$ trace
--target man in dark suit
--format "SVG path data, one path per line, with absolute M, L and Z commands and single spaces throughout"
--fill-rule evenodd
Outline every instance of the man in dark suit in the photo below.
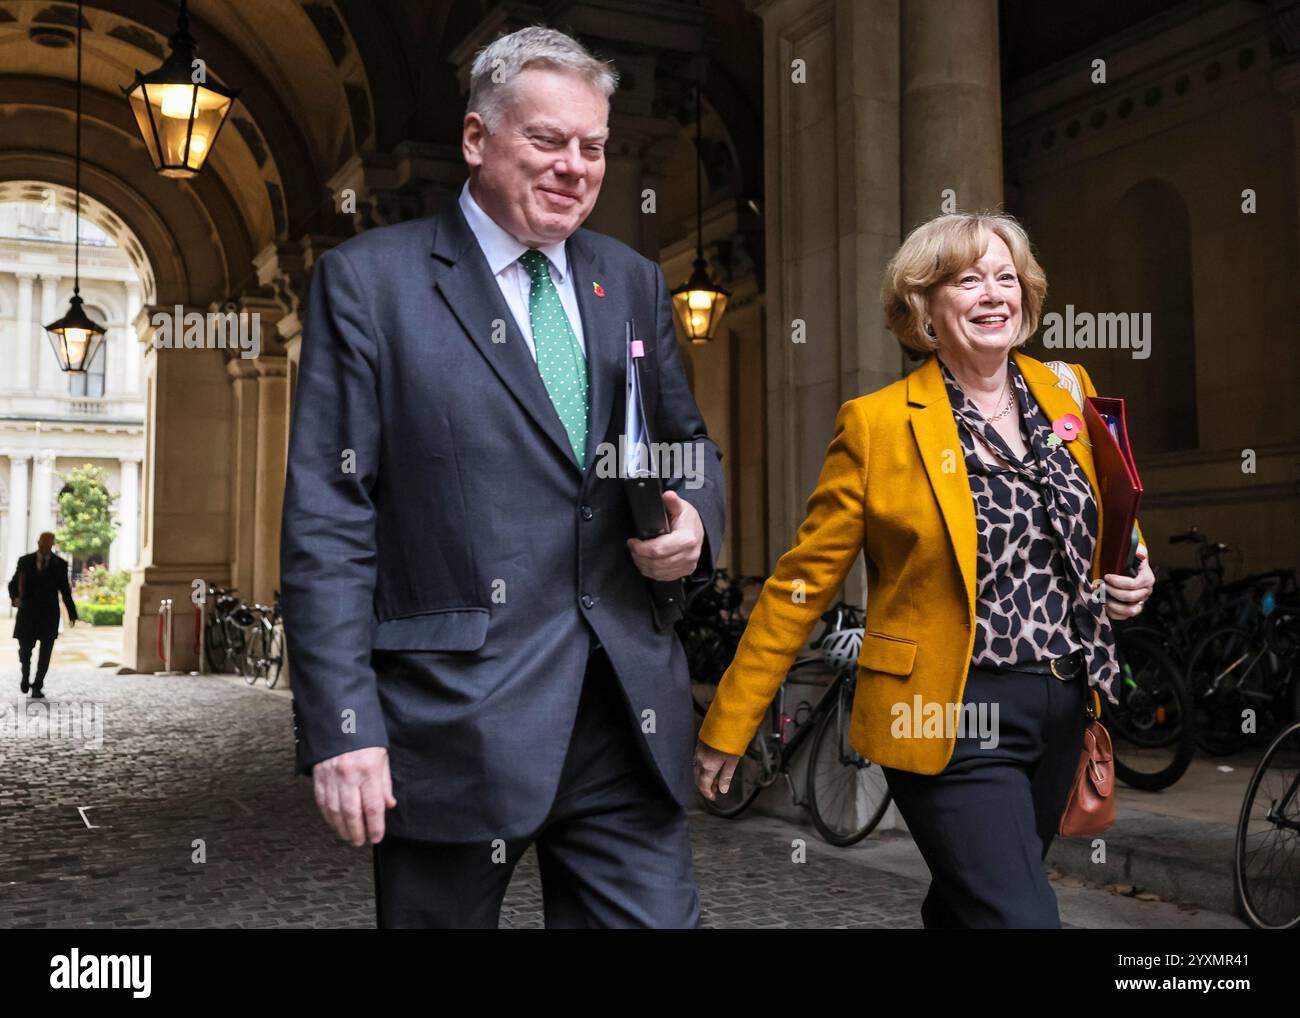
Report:
M 52 552 L 55 534 L 44 531 L 38 538 L 38 550 L 18 558 L 16 570 L 8 585 L 9 595 L 14 606 L 18 608 L 13 635 L 19 642 L 21 673 L 20 692 L 28 693 L 31 656 L 34 645 L 39 642 L 40 646 L 35 679 L 30 684 L 32 698 L 45 698 L 42 688 L 59 628 L 59 599 L 62 598 L 68 610 L 70 625 L 75 625 L 78 617 L 69 584 L 67 561 Z
M 679 357 L 666 281 L 657 265 L 610 237 L 579 228 L 594 206 L 604 173 L 613 72 L 565 34 L 535 26 L 499 39 L 475 58 L 462 136 L 470 178 L 456 202 L 432 218 L 365 232 L 323 255 L 314 269 L 294 406 L 282 530 L 282 589 L 294 701 L 298 771 L 313 776 L 316 800 L 329 824 L 355 846 L 372 841 L 379 926 L 494 926 L 512 870 L 527 846 L 537 846 L 548 926 L 696 926 L 700 912 L 684 806 L 692 791 L 693 719 L 685 655 L 669 624 L 657 628 L 647 579 L 685 579 L 688 597 L 711 580 L 724 526 L 721 454 L 707 434 Z M 624 486 L 611 470 L 624 416 L 625 322 L 631 318 L 644 344 L 642 387 L 653 440 L 672 447 L 679 470 L 664 481 L 669 534 L 636 541 Z

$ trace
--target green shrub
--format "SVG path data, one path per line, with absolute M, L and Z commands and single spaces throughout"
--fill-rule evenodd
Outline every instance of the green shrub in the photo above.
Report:
M 123 622 L 125 603 L 103 604 L 79 601 L 74 601 L 81 622 L 94 626 L 120 626 Z

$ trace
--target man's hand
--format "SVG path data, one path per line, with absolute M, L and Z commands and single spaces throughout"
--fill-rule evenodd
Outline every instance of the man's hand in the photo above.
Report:
M 732 778 L 740 760 L 739 756 L 722 752 L 698 741 L 694 756 L 694 769 L 696 786 L 702 796 L 711 801 L 715 800 L 718 794 L 725 795 L 729 790 Z
M 667 490 L 663 494 L 663 503 L 669 519 L 670 532 L 648 540 L 629 538 L 627 543 L 638 570 L 647 577 L 655 580 L 670 581 L 691 575 L 695 571 L 702 550 L 705 533 L 699 514 L 689 502 L 679 497 L 675 491 Z
M 12 598 L 11 603 L 14 608 L 19 608 L 21 604 L 21 598 Z
M 1110 573 L 1103 577 L 1106 593 L 1105 610 L 1110 619 L 1121 619 L 1134 617 L 1141 612 L 1145 601 L 1150 596 L 1155 580 L 1154 574 L 1147 560 L 1148 554 L 1145 544 L 1140 542 L 1136 552 L 1140 565 L 1137 575 L 1133 577 Z
M 384 747 L 367 747 L 338 755 L 317 763 L 312 770 L 316 803 L 324 818 L 339 835 L 355 847 L 363 846 L 368 837 L 373 844 L 381 841 L 384 834 L 384 813 L 398 804 L 393 796 L 387 751 Z

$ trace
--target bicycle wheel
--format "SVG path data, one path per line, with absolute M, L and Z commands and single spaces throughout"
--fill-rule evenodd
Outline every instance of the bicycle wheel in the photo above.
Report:
M 879 824 L 892 798 L 883 771 L 861 755 L 849 744 L 848 733 L 852 709 L 853 688 L 850 682 L 840 679 L 830 707 L 823 712 L 814 731 L 807 772 L 807 795 L 810 814 L 817 829 L 825 840 L 836 846 L 849 846 L 859 841 Z
M 249 685 L 253 685 L 263 669 L 265 634 L 263 627 L 259 624 L 255 624 L 247 631 L 244 652 L 239 661 L 239 671 Z
M 1114 706 L 1102 696 L 1102 717 L 1112 739 L 1117 777 L 1131 787 L 1146 790 L 1158 790 L 1171 786 L 1185 773 L 1194 755 L 1196 744 L 1194 714 L 1191 698 L 1179 669 L 1157 640 L 1140 633 L 1116 631 L 1116 645 L 1121 675 L 1114 691 L 1120 703 Z
M 1121 633 L 1132 636 L 1144 638 L 1153 641 L 1164 650 L 1175 664 L 1179 664 L 1183 652 L 1179 650 L 1177 633 L 1153 624 L 1134 623 L 1130 620 L 1112 620 L 1112 628 L 1118 638 Z
M 1252 777 L 1244 799 L 1238 825 L 1234 857 L 1234 881 L 1238 903 L 1245 918 L 1253 927 L 1261 929 L 1292 929 L 1300 926 L 1300 722 L 1284 730 L 1270 745 Z
M 228 651 L 223 620 L 219 618 L 210 618 L 205 627 L 204 649 L 210 671 L 217 674 L 225 673 L 227 667 Z
M 284 658 L 284 630 L 283 623 L 278 620 L 273 625 L 270 634 L 269 645 L 265 658 L 265 676 L 268 688 L 275 688 L 282 669 Z
M 1262 684 L 1260 672 L 1264 666 L 1264 655 L 1258 653 L 1251 636 L 1245 629 L 1231 625 L 1215 629 L 1198 642 L 1189 659 L 1187 681 L 1193 700 L 1198 745 L 1209 755 L 1228 755 L 1241 749 L 1248 739 L 1243 727 L 1244 715 L 1249 706 L 1245 692 Z
M 232 618 L 226 617 L 223 621 L 223 636 L 226 648 L 226 671 L 243 674 L 243 664 L 247 648 L 248 632 Z

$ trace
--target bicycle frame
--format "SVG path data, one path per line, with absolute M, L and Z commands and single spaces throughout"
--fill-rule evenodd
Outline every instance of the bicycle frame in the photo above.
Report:
M 1266 816 L 1267 820 L 1276 826 L 1290 830 L 1300 832 L 1300 821 L 1289 819 L 1286 815 L 1287 810 L 1300 794 L 1300 770 L 1292 781 L 1287 791 L 1281 800 L 1272 804 Z
M 778 776 L 785 776 L 792 800 L 797 805 L 803 805 L 806 797 L 799 793 L 790 774 L 790 763 L 800 747 L 817 727 L 817 723 L 846 686 L 852 684 L 853 672 L 846 670 L 829 682 L 814 706 L 807 720 L 796 728 L 787 740 L 781 732 L 781 718 L 785 712 L 786 684 L 793 673 L 802 665 L 821 663 L 819 658 L 808 657 L 796 661 L 786 679 L 779 688 L 767 712 L 768 728 L 761 742 L 763 773 L 758 782 L 759 786 L 765 788 L 774 784 Z

